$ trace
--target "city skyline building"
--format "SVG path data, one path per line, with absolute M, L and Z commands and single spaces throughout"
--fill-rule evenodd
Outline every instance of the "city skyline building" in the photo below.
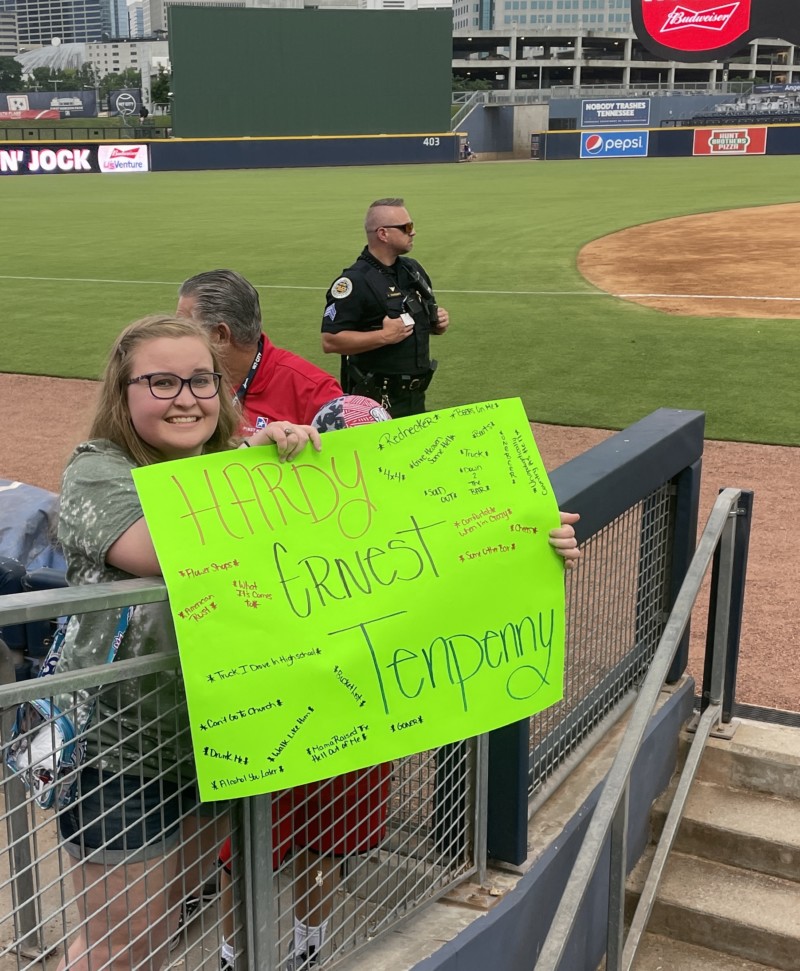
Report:
M 506 30 L 512 26 L 535 29 L 550 28 L 569 30 L 576 29 L 597 29 L 606 32 L 630 32 L 632 28 L 630 0 L 453 0 L 453 30 L 473 29 L 478 30 Z
M 51 45 L 54 39 L 65 44 L 99 41 L 104 38 L 129 36 L 129 26 L 126 0 L 3 0 L 3 9 L 16 12 L 18 43 L 20 50 Z
M 364 9 L 375 10 L 452 8 L 453 0 L 141 0 L 143 8 L 143 30 L 145 36 L 151 36 L 159 32 L 168 30 L 168 9 L 172 6 L 180 5 L 226 7 L 233 8 L 298 8 L 311 7 L 317 9 Z
M 14 55 L 18 49 L 17 26 L 16 14 L 13 10 L 4 8 L 0 5 L 0 56 L 5 56 Z
M 128 15 L 130 34 L 131 38 L 140 38 L 145 36 L 144 25 L 144 5 L 143 0 L 137 0 L 128 3 Z

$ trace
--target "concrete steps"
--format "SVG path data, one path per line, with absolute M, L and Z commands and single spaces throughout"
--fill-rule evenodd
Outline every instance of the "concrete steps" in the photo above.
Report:
M 637 956 L 636 971 L 775 971 L 764 964 L 756 963 L 659 935 L 648 933 L 643 937 Z
M 673 852 L 666 870 L 648 927 L 649 931 L 787 971 L 800 971 L 800 883 L 718 863 L 694 856 Z M 649 867 L 652 849 L 642 858 L 632 874 L 629 884 L 630 901 L 635 903 Z
M 798 802 L 751 791 L 725 788 L 705 782 L 696 782 L 689 797 L 684 818 L 675 845 L 675 850 L 699 856 L 713 855 L 715 861 L 792 880 L 800 879 L 800 806 Z M 652 815 L 653 836 L 656 840 L 660 837 L 674 791 L 672 787 L 654 804 Z
M 635 971 L 800 971 L 800 730 L 742 722 L 732 741 L 710 740 L 689 799 L 679 834 L 667 866 L 653 911 L 634 965 Z M 653 856 L 650 847 L 629 877 L 628 911 L 632 915 Z M 653 806 L 652 823 L 654 838 L 659 838 L 672 797 L 674 786 Z

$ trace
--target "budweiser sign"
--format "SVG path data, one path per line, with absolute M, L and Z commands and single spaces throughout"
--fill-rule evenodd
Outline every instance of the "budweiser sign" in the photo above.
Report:
M 716 0 L 661 0 L 631 0 L 639 15 L 632 10 L 634 25 L 641 40 L 652 50 L 662 56 L 682 60 L 711 60 L 711 51 L 730 45 L 738 46 L 749 28 L 751 0 L 737 0 L 723 4 Z
M 754 38 L 775 37 L 794 44 L 800 44 L 800 3 L 795 0 L 734 0 L 728 3 L 717 0 L 631 0 L 631 14 L 635 32 L 643 45 L 658 56 L 671 60 L 691 62 L 720 60 L 746 51 L 746 44 Z
M 741 3 L 737 2 L 701 11 L 693 10 L 686 7 L 678 6 L 669 12 L 662 27 L 662 33 L 670 31 L 693 28 L 723 32 L 726 28 Z

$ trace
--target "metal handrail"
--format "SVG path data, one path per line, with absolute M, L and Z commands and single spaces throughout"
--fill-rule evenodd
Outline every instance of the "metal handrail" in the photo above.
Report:
M 606 971 L 629 971 L 655 897 L 666 859 L 676 834 L 690 786 L 708 736 L 721 719 L 725 664 L 728 640 L 728 609 L 732 586 L 736 507 L 742 490 L 726 488 L 716 500 L 685 577 L 601 793 L 576 860 L 535 967 L 537 971 L 557 971 L 565 953 L 585 895 L 610 833 L 611 837 L 611 860 Z M 715 637 L 708 705 L 700 723 L 647 881 L 627 941 L 623 942 L 627 816 L 628 798 L 632 770 L 676 650 L 687 626 L 704 577 L 719 546 L 720 555 Z
M 474 91 L 471 96 L 458 110 L 451 120 L 451 130 L 454 131 L 458 130 L 458 126 L 477 105 L 486 101 L 486 92 L 480 91 Z

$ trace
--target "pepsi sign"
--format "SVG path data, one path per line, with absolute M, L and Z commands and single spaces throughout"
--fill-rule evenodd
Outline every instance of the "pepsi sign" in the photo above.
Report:
M 644 157 L 648 156 L 649 131 L 635 131 L 581 132 L 580 158 Z

